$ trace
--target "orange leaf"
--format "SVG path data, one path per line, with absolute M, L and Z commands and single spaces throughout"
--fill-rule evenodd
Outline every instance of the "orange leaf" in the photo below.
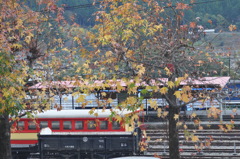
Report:
M 235 108 L 231 110 L 233 111 L 231 112 L 236 113 L 237 111 L 237 109 Z
M 171 1 L 170 3 L 167 3 L 168 8 L 169 7 L 173 6 L 172 5 Z
M 197 26 L 195 22 L 190 22 L 190 27 L 192 28 L 196 28 L 196 26 Z
M 208 20 L 208 23 L 212 24 L 212 20 Z
M 199 141 L 199 138 L 196 136 L 192 136 L 192 141 L 195 142 Z
M 181 10 L 185 9 L 188 9 L 189 8 L 188 4 L 181 3 L 177 3 L 176 5 L 176 9 L 183 9 Z
M 229 30 L 232 31 L 236 30 L 237 29 L 236 25 L 232 25 L 232 23 L 229 27 Z

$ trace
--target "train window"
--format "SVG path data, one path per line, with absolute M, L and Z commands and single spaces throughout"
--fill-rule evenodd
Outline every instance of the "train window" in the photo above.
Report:
M 40 121 L 40 129 L 48 127 L 48 121 Z
M 83 121 L 75 121 L 75 128 L 76 130 L 80 130 L 83 129 Z
M 25 126 L 24 121 L 18 121 L 17 124 L 17 129 L 20 130 L 24 130 Z
M 88 121 L 88 128 L 89 130 L 93 130 L 96 129 L 96 122 L 94 121 Z
M 120 123 L 116 121 L 112 121 L 112 129 L 115 130 L 121 129 L 120 128 Z
M 64 130 L 68 130 L 72 129 L 72 122 L 70 121 L 64 121 L 63 124 L 63 128 Z
M 100 121 L 100 128 L 101 130 L 105 130 L 108 129 L 108 121 Z
M 36 125 L 33 121 L 29 121 L 28 124 L 28 130 L 36 130 Z
M 52 121 L 52 130 L 59 130 L 60 128 L 60 122 L 58 121 Z

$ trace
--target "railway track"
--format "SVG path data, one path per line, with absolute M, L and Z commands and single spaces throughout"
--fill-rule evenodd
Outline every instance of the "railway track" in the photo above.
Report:
M 193 129 L 193 127 L 189 126 L 192 129 L 184 130 L 183 129 L 179 130 L 179 136 L 180 150 L 181 158 L 185 159 L 191 158 L 208 159 L 236 159 L 240 158 L 240 129 L 236 129 L 225 132 L 217 128 L 217 126 L 213 126 L 213 128 L 207 128 L 205 124 L 206 129 L 198 130 Z M 169 151 L 168 146 L 168 133 L 166 128 L 167 126 L 162 123 L 161 124 L 149 125 L 147 127 L 146 132 L 148 140 L 146 141 L 148 144 L 147 150 L 144 155 L 157 155 L 162 157 L 163 159 L 168 158 Z M 197 136 L 199 140 L 195 142 L 191 140 L 191 135 Z M 219 124 L 218 122 L 214 122 L 213 124 Z M 189 139 L 185 139 L 188 135 Z M 207 121 L 206 124 L 210 124 Z

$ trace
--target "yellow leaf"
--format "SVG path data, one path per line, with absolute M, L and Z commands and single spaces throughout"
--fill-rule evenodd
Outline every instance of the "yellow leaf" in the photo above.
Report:
M 151 139 L 149 135 L 147 138 L 147 141 L 151 141 L 149 140 Z
M 105 55 L 107 56 L 105 57 L 110 57 L 112 55 L 112 51 L 107 51 Z
M 75 36 L 73 39 L 75 40 L 73 41 L 79 41 L 79 38 Z
M 155 111 L 158 107 L 157 101 L 149 100 L 150 105 L 151 109 L 152 107 Z
M 85 95 L 80 95 L 76 100 L 77 103 L 84 102 L 85 100 Z
M 136 114 L 135 113 L 132 117 L 133 120 L 139 119 L 139 116 Z
M 177 124 L 175 124 L 179 127 L 182 126 L 183 123 L 181 122 L 177 122 Z
M 17 19 L 17 24 L 18 26 L 22 26 L 23 22 L 21 19 Z
M 146 71 L 144 66 L 142 65 L 138 65 L 136 68 L 138 69 L 138 73 L 140 76 L 144 74 L 145 72 Z
M 162 31 L 163 26 L 162 25 L 162 24 L 158 25 L 154 25 L 154 28 L 158 30 Z
M 157 110 L 157 116 L 160 117 L 161 117 L 161 114 L 162 110 L 163 109 L 159 108 Z
M 128 52 L 127 50 L 127 55 L 125 55 L 129 58 L 131 58 L 133 56 L 134 52 L 135 51 L 130 50 Z
M 165 117 L 169 114 L 168 113 L 166 110 L 163 114 L 164 118 Z
M 174 118 L 176 121 L 179 117 L 179 115 L 178 114 L 174 114 Z
M 26 36 L 24 41 L 29 44 L 31 42 L 31 38 L 33 37 L 30 36 Z
M 128 97 L 126 101 L 127 103 L 131 105 L 135 105 L 137 103 L 137 99 L 134 97 Z
M 69 51 L 69 49 L 65 47 L 66 48 L 61 49 L 64 51 Z
M 196 113 L 192 113 L 191 116 L 193 118 L 194 118 L 198 115 Z
M 185 91 L 191 91 L 191 87 L 189 86 L 184 86 L 182 89 Z
M 76 92 L 72 93 L 72 96 L 75 96 L 79 94 L 79 92 Z
M 168 88 L 166 87 L 162 87 L 160 90 L 160 91 L 162 94 L 166 94 L 168 90 Z
M 167 75 L 169 76 L 173 73 L 166 67 L 163 69 L 165 70 Z
M 175 94 L 176 98 L 181 99 L 181 91 L 175 91 L 174 96 Z
M 182 94 L 181 100 L 186 103 L 190 101 L 190 100 L 187 94 Z
M 22 45 L 20 44 L 14 44 L 13 43 L 12 48 L 21 49 L 22 47 Z
M 172 81 L 168 81 L 168 86 L 169 88 L 173 88 L 174 87 L 174 83 Z
M 112 98 L 108 98 L 107 101 L 107 103 L 113 103 L 113 99 Z
M 192 137 L 192 141 L 195 142 L 199 141 L 199 138 L 198 137 L 193 135 Z
M 103 98 L 106 97 L 107 93 L 106 95 L 106 92 L 101 92 L 101 95 Z
M 119 66 L 117 65 L 114 66 L 114 67 L 117 72 L 119 70 Z
M 90 110 L 89 113 L 91 115 L 94 113 L 95 109 L 96 108 L 94 108 Z
M 227 130 L 229 131 L 233 129 L 235 127 L 231 124 L 226 124 Z
M 83 63 L 84 68 L 89 68 L 89 64 L 85 63 L 84 65 Z
M 187 129 L 188 128 L 186 124 L 184 125 L 184 129 Z
M 115 117 L 116 121 L 120 123 L 122 121 L 122 117 L 120 115 L 116 115 Z

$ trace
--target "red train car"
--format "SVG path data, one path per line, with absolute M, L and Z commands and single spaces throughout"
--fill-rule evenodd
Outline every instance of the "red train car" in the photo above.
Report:
M 21 118 L 19 121 L 14 124 L 13 129 L 11 135 L 11 142 L 13 149 L 13 153 L 21 159 L 25 158 L 28 153 L 32 151 L 30 148 L 36 146 L 38 143 L 38 135 L 41 129 L 46 128 L 46 127 L 50 128 L 53 134 L 75 134 L 83 132 L 91 134 L 98 133 L 103 134 L 101 135 L 107 134 L 116 133 L 120 134 L 125 132 L 129 132 L 133 133 L 134 128 L 134 124 L 126 124 L 120 123 L 114 120 L 115 119 L 109 120 L 112 113 L 111 109 L 104 109 L 106 110 L 98 109 L 94 110 L 90 116 L 89 110 L 83 109 L 78 109 L 76 110 L 63 110 L 59 111 L 55 110 L 49 110 L 43 113 L 39 113 L 34 115 L 34 119 L 30 119 L 26 117 Z M 123 117 L 123 118 L 131 113 L 130 111 L 117 111 L 118 116 Z M 25 149 L 26 153 L 20 157 L 21 150 L 23 153 Z M 30 149 L 27 152 L 26 149 Z

